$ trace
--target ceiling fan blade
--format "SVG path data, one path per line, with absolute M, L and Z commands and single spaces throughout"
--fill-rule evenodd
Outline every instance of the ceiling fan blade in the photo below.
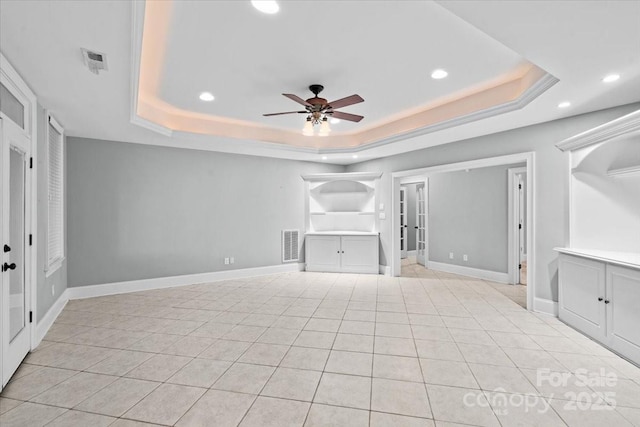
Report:
M 364 118 L 363 116 L 346 113 L 338 111 L 334 111 L 330 113 L 329 113 L 333 118 L 337 118 L 340 119 L 354 122 L 358 122 L 362 120 Z
M 364 101 L 364 99 L 355 93 L 354 95 L 349 96 L 329 103 L 330 107 L 334 109 L 342 108 L 343 107 L 348 106 L 359 103 Z
M 263 116 L 272 116 L 290 114 L 308 114 L 308 112 L 306 111 L 289 111 L 291 112 L 287 112 L 273 113 L 263 114 Z
M 312 107 L 312 104 L 309 103 L 296 95 L 292 94 L 282 94 L 286 97 L 300 104 L 308 107 Z

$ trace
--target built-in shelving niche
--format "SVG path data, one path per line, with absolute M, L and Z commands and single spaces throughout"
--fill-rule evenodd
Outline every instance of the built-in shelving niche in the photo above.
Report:
M 576 249 L 604 251 L 619 253 L 640 254 L 640 110 L 570 138 L 557 144 L 558 148 L 569 152 L 570 171 L 569 178 L 569 219 L 570 231 L 568 247 Z
M 307 232 L 331 232 L 338 231 L 361 232 L 377 232 L 376 201 L 376 187 L 380 174 L 346 173 L 348 174 L 333 174 L 310 176 L 304 177 L 308 184 L 308 209 Z

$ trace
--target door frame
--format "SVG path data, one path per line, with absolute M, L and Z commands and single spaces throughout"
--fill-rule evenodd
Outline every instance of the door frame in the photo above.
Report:
M 520 195 L 516 196 L 516 191 L 520 191 L 516 187 L 516 175 L 522 174 L 527 172 L 526 167 L 518 167 L 507 169 L 508 179 L 508 273 L 510 284 L 520 284 L 520 253 L 519 249 L 520 245 L 520 236 L 518 231 L 520 208 Z M 528 221 L 529 218 L 525 215 L 525 221 Z M 525 191 L 527 190 L 525 180 Z
M 437 173 L 456 171 L 485 167 L 525 163 L 527 176 L 526 182 L 527 188 L 527 217 L 528 221 L 527 234 L 527 254 L 528 258 L 527 279 L 527 310 L 534 311 L 536 258 L 535 241 L 535 208 L 536 204 L 535 189 L 535 152 L 524 152 L 515 154 L 486 158 L 475 160 L 431 166 L 422 168 L 400 171 L 391 173 L 391 243 L 392 247 L 390 259 L 391 263 L 390 274 L 395 277 L 399 276 L 401 271 L 401 264 L 397 228 L 399 224 L 399 191 L 401 183 L 411 177 L 428 176 Z
M 33 320 L 29 323 L 30 349 L 32 350 L 37 344 L 36 326 L 38 317 L 37 306 L 37 270 L 38 238 L 37 221 L 38 215 L 37 192 L 38 163 L 37 148 L 38 135 L 37 122 L 37 99 L 35 94 L 0 51 L 0 81 L 24 106 L 24 132 L 29 139 L 32 162 L 28 170 L 29 176 L 25 183 L 28 187 L 26 191 L 29 195 L 30 212 L 25 214 L 25 228 L 32 237 L 32 244 L 25 247 L 25 290 L 29 295 L 26 310 L 30 311 Z M 0 241 L 4 241 L 5 237 L 0 226 Z M 12 121 L 6 116 L 0 112 L 3 121 Z M 0 340 L 0 356 L 3 352 L 2 344 Z M 0 357 L 0 372 L 4 362 Z M 0 284 L 3 284 L 3 278 L 0 277 Z M 0 321 L 0 329 L 4 326 Z M 4 302 L 0 301 L 0 305 Z

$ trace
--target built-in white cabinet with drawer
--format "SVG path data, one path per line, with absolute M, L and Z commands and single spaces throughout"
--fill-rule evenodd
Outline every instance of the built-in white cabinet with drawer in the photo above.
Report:
M 361 273 L 371 273 L 378 274 L 379 264 L 378 235 L 360 235 L 324 234 L 307 234 L 305 244 L 306 251 L 305 258 L 307 260 L 306 271 L 332 272 Z
M 640 266 L 621 261 L 615 257 L 607 258 L 602 252 L 594 256 L 595 250 L 591 253 L 581 254 L 572 249 L 570 254 L 566 250 L 560 249 L 559 266 L 559 318 L 599 342 L 636 363 L 640 365 Z
M 382 173 L 351 173 L 319 174 L 302 176 L 305 182 L 305 221 L 306 225 L 305 240 L 305 254 L 306 270 L 320 272 L 379 273 L 379 245 L 377 199 L 379 180 Z

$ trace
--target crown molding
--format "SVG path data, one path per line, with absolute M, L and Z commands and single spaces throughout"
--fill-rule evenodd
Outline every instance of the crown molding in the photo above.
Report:
M 573 136 L 557 143 L 556 147 L 562 151 L 573 151 L 606 141 L 622 135 L 630 133 L 640 129 L 640 110 L 636 111 Z

